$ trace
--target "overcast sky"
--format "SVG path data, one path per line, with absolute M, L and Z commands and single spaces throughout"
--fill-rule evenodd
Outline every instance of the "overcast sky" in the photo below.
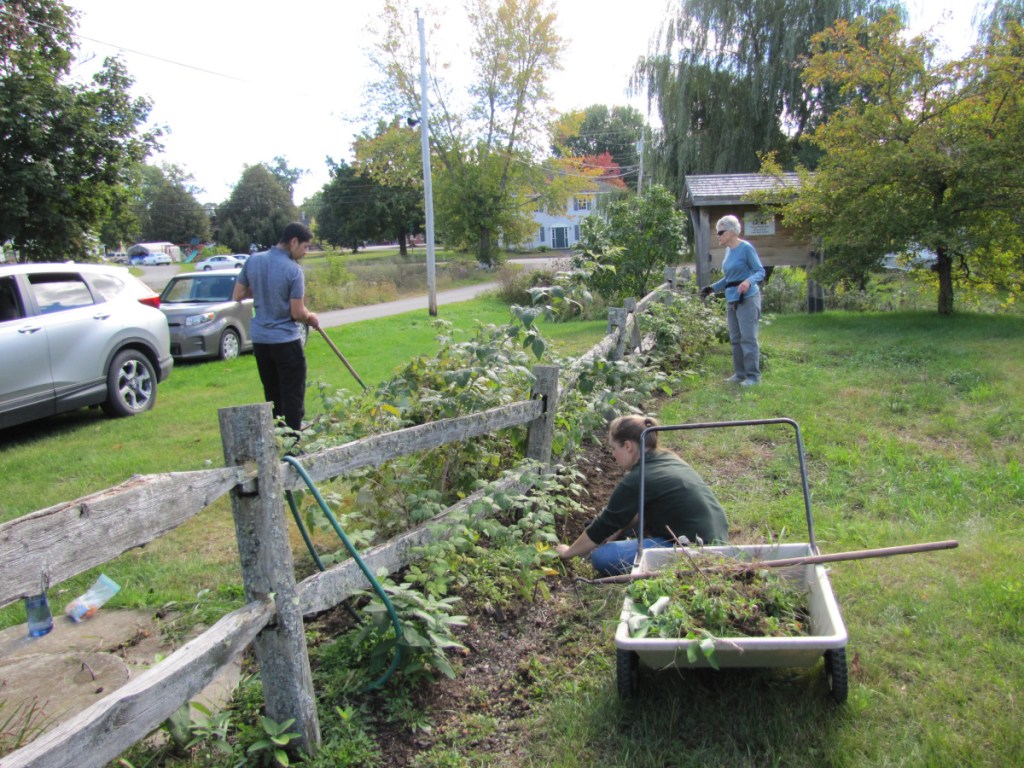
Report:
M 81 13 L 79 75 L 88 75 L 103 58 L 120 51 L 136 84 L 135 91 L 154 100 L 151 122 L 168 127 L 163 151 L 150 161 L 179 164 L 205 192 L 197 195 L 203 203 L 224 201 L 246 166 L 284 156 L 290 166 L 310 171 L 296 187 L 295 200 L 299 204 L 329 179 L 325 158 L 350 159 L 353 136 L 366 127 L 361 121 L 364 85 L 373 75 L 366 62 L 367 25 L 380 4 L 377 0 L 291 0 L 287 3 L 232 0 L 66 0 Z M 550 79 L 558 112 L 599 103 L 610 105 L 630 104 L 646 112 L 644 98 L 627 99 L 626 90 L 630 73 L 666 13 L 666 0 L 555 0 L 561 37 L 567 41 L 563 69 Z M 960 55 L 975 39 L 970 26 L 975 0 L 907 0 L 914 32 L 932 27 L 948 43 L 952 55 Z M 428 49 L 439 43 L 454 60 L 469 47 L 455 17 L 462 4 L 454 1 L 444 28 L 428 41 Z

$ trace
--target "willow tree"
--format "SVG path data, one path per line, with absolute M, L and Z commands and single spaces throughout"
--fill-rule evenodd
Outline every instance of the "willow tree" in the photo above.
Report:
M 548 75 L 558 68 L 562 41 L 555 30 L 556 15 L 550 8 L 550 0 L 469 0 L 465 8 L 471 31 L 467 46 L 473 63 L 473 75 L 464 93 L 454 96 L 440 75 L 445 69 L 437 56 L 431 56 L 430 129 L 437 231 L 451 246 L 473 248 L 482 264 L 495 263 L 499 243 L 520 243 L 531 229 L 537 191 L 545 186 L 545 168 L 539 160 L 549 114 Z M 420 108 L 418 49 L 418 33 L 407 0 L 384 0 L 380 15 L 382 27 L 370 56 L 383 77 L 368 90 L 379 116 L 418 115 Z
M 1021 24 L 1024 19 L 1024 0 L 988 0 L 978 6 L 974 21 L 977 31 L 979 44 L 998 42 L 1013 26 Z
M 682 0 L 676 15 L 663 25 L 656 48 L 638 62 L 633 87 L 647 92 L 649 106 L 659 115 L 664 130 L 651 152 L 653 177 L 681 197 L 687 173 L 756 172 L 760 153 L 773 152 L 786 167 L 798 159 L 813 166 L 815 151 L 804 142 L 805 135 L 835 108 L 837 93 L 827 89 L 808 89 L 801 80 L 799 63 L 809 54 L 810 38 L 839 19 L 865 15 L 876 19 L 886 9 L 903 7 L 897 0 Z

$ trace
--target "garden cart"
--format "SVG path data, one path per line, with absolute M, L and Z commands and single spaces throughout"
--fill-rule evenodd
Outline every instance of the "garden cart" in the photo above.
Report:
M 747 637 L 694 639 L 631 636 L 630 619 L 637 614 L 632 601 L 627 593 L 615 635 L 617 654 L 617 684 L 620 697 L 629 698 L 636 694 L 640 665 L 658 670 L 677 667 L 811 667 L 822 657 L 831 697 L 840 704 L 846 700 L 848 691 L 846 653 L 847 633 L 825 569 L 820 563 L 778 568 L 788 580 L 795 580 L 805 591 L 810 634 L 804 636 L 784 637 Z M 643 548 L 643 536 L 638 537 L 638 550 L 631 577 L 660 572 L 670 568 L 687 571 L 689 559 L 703 554 L 749 561 L 767 561 L 819 555 L 815 537 L 801 433 L 797 423 L 787 417 L 756 420 L 654 426 L 643 431 L 640 442 L 644 446 L 647 432 L 756 426 L 777 424 L 790 425 L 794 429 L 808 532 L 808 542 L 726 546 Z M 644 454 L 641 450 L 639 531 L 644 531 Z

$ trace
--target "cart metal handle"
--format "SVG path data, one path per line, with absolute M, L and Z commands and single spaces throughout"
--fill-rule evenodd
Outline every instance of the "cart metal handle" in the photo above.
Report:
M 816 543 L 801 430 L 797 422 L 790 418 L 780 417 L 767 419 L 694 423 L 677 425 L 661 425 L 644 428 L 640 437 L 639 480 L 640 484 L 639 499 L 639 526 L 635 564 L 639 564 L 643 552 L 644 528 L 646 436 L 650 432 L 671 431 L 780 424 L 793 426 L 797 448 L 810 548 L 816 554 L 820 554 Z

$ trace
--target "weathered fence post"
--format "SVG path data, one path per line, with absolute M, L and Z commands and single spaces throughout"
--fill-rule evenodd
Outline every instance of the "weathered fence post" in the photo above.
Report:
M 541 398 L 544 403 L 544 412 L 539 418 L 530 423 L 527 441 L 527 458 L 538 461 L 546 466 L 550 465 L 551 460 L 554 429 L 559 397 L 558 375 L 560 367 L 538 365 L 533 368 L 535 382 L 531 395 L 532 399 Z
M 290 544 L 284 514 L 280 459 L 277 455 L 270 404 L 262 404 L 220 409 L 219 418 L 226 466 L 246 466 L 256 472 L 256 478 L 236 487 L 231 495 L 246 600 L 253 601 L 274 598 L 277 619 L 256 637 L 253 647 L 260 666 L 267 716 L 279 723 L 295 718 L 294 729 L 302 735 L 301 746 L 310 756 L 318 751 L 321 739 L 298 592 L 295 581 Z
M 808 313 L 816 313 L 824 311 L 825 307 L 825 294 L 823 286 L 814 277 L 814 268 L 821 265 L 823 261 L 823 253 L 820 251 L 812 251 L 810 254 L 810 265 L 804 269 L 807 273 L 807 309 Z
M 608 308 L 608 325 L 607 332 L 609 336 L 613 333 L 617 333 L 616 348 L 612 351 L 612 360 L 617 361 L 622 360 L 625 341 L 625 327 L 628 315 L 626 308 Z
M 677 272 L 676 267 L 669 266 L 664 269 L 664 281 L 667 283 L 670 290 L 675 290 L 677 286 Z
M 624 308 L 627 312 L 626 323 L 629 330 L 629 354 L 631 355 L 641 347 L 641 337 L 636 313 L 638 302 L 635 298 L 629 298 L 624 301 Z M 624 345 L 625 340 L 624 335 L 620 340 L 620 345 Z M 629 315 L 633 315 L 631 323 Z

